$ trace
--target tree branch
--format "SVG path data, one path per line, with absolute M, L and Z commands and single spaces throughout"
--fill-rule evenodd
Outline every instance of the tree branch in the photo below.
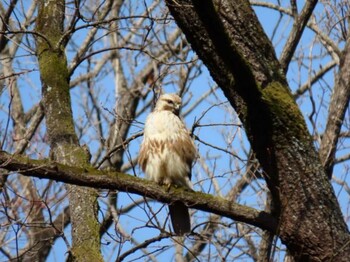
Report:
M 350 94 L 350 38 L 348 38 L 340 64 L 339 73 L 338 73 L 331 100 L 328 112 L 328 118 L 325 131 L 323 135 L 319 152 L 320 157 L 329 179 L 331 179 L 335 162 L 336 149 L 338 142 L 341 129 L 345 115 L 346 110 L 349 106 Z
M 4 16 L 0 16 L 1 24 L 1 31 L 7 31 L 7 26 L 9 23 L 10 17 L 18 1 L 19 0 L 11 0 L 11 1 L 7 10 Z M 0 52 L 2 52 L 6 45 L 9 40 L 9 38 L 5 35 L 7 34 L 0 34 Z
M 341 52 L 340 50 L 334 41 L 329 37 L 327 33 L 325 33 L 318 27 L 318 23 L 317 22 L 310 19 L 307 24 L 307 25 L 311 31 L 312 30 L 317 35 L 321 42 L 325 47 L 328 51 L 335 61 L 339 62 L 339 57 L 341 56 Z M 277 11 L 281 14 L 285 14 L 290 16 L 293 17 L 293 15 L 292 11 L 286 8 L 281 7 L 281 5 L 275 4 L 268 2 L 263 2 L 250 0 L 250 3 L 255 6 L 257 6 L 269 8 Z
M 293 95 L 296 100 L 308 90 L 310 89 L 312 85 L 321 79 L 327 73 L 337 65 L 337 61 L 333 60 L 321 67 L 314 75 L 313 75 L 302 85 L 297 89 Z
M 249 207 L 233 203 L 224 199 L 200 192 L 188 191 L 181 188 L 171 188 L 169 189 L 165 186 L 160 186 L 153 182 L 132 176 L 123 173 L 102 171 L 91 168 L 92 169 L 81 168 L 64 165 L 46 160 L 34 160 L 18 155 L 11 155 L 1 150 L 0 155 L 0 167 L 12 171 L 20 173 L 25 176 L 29 176 L 44 179 L 50 179 L 74 185 L 114 190 L 141 195 L 155 199 L 161 202 L 168 203 L 175 201 L 182 201 L 192 208 L 212 213 L 250 224 L 271 232 L 276 233 L 277 229 L 277 222 L 275 218 L 266 212 L 257 210 Z
M 306 1 L 305 5 L 300 15 L 294 18 L 296 19 L 293 25 L 293 27 L 282 52 L 280 60 L 281 66 L 284 72 L 288 72 L 288 67 L 294 53 L 306 26 L 318 1 L 319 0 L 308 0 L 310 1 Z

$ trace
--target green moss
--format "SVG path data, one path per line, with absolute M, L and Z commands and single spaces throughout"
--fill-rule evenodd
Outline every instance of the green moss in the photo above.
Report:
M 76 143 L 77 143 L 72 117 L 70 96 L 69 91 L 69 75 L 64 51 L 51 49 L 47 43 L 43 41 L 38 41 L 38 54 L 41 79 L 44 84 L 43 87 L 43 95 L 46 113 L 46 119 L 50 140 L 54 143 L 63 138 L 61 137 L 68 139 L 68 137 Z M 54 43 L 50 45 L 56 44 Z
M 58 42 L 62 34 L 63 30 L 64 21 L 65 15 L 65 1 L 63 0 L 47 1 L 49 0 L 38 0 L 38 13 L 36 26 L 36 30 L 40 33 L 45 34 L 46 38 L 44 39 L 40 37 L 38 40 L 44 41 L 48 40 L 52 42 Z
M 64 142 L 77 144 L 78 140 L 76 136 L 72 116 L 71 104 L 69 90 L 69 81 L 67 65 L 64 53 L 63 53 L 49 49 L 45 49 L 39 48 L 39 50 L 44 50 L 40 53 L 39 58 L 40 71 L 42 82 L 46 84 L 43 87 L 43 95 L 46 113 L 46 122 L 48 127 L 48 131 L 51 144 L 60 143 Z
M 100 230 L 98 222 L 96 218 L 98 208 L 96 199 L 97 197 L 97 190 L 95 189 L 79 187 L 75 186 L 71 186 L 70 189 L 75 191 L 76 195 L 71 197 L 70 201 L 73 201 L 74 205 L 78 205 L 79 211 L 75 210 L 70 214 L 76 217 L 72 221 L 74 228 L 73 238 L 74 244 L 72 251 L 74 257 L 76 261 L 104 261 L 100 253 L 100 239 L 99 230 Z M 85 208 L 81 202 L 82 197 L 84 198 L 84 202 L 92 203 L 90 208 Z
M 273 126 L 279 133 L 283 131 L 284 132 L 288 132 L 286 136 L 295 137 L 301 140 L 309 140 L 309 134 L 304 119 L 289 90 L 287 87 L 278 82 L 271 82 L 267 87 L 262 90 L 262 98 L 267 105 L 268 103 L 269 110 L 272 114 L 271 117 Z
M 82 148 L 76 145 L 72 144 L 65 144 L 62 150 L 62 152 L 67 152 L 71 155 L 67 157 L 70 158 L 72 162 L 71 164 L 73 164 L 79 167 L 84 168 L 88 167 L 90 166 L 89 161 L 89 157 L 86 151 Z
M 72 253 L 74 258 L 72 261 L 94 261 L 98 262 L 99 261 L 103 262 L 103 258 L 100 252 L 100 244 L 98 243 L 94 243 L 90 241 L 86 241 L 88 242 L 81 243 L 80 245 L 74 245 L 76 246 L 72 249 Z M 90 239 L 95 239 L 95 238 L 91 236 Z M 96 230 L 94 230 L 98 232 L 100 231 Z
M 64 47 L 61 42 L 61 39 L 63 35 L 63 30 L 65 10 L 65 1 L 61 0 L 53 1 L 48 1 L 40 0 L 36 27 L 37 32 L 41 34 L 41 35 L 37 37 L 37 48 L 41 77 L 48 86 L 66 86 L 68 91 L 68 74 L 67 63 L 64 51 Z
M 42 78 L 49 87 L 51 86 L 56 87 L 54 86 L 59 86 L 66 89 L 65 91 L 69 91 L 69 87 L 68 83 L 69 77 L 66 59 L 63 50 L 52 50 L 48 49 L 46 44 L 42 45 L 39 45 L 38 51 L 39 53 L 39 64 L 41 76 Z M 58 95 L 60 94 L 55 94 Z

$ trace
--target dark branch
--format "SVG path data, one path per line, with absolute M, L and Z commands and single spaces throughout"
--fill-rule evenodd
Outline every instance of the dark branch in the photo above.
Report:
M 282 52 L 280 60 L 281 66 L 284 72 L 287 72 L 289 64 L 295 51 L 298 44 L 305 28 L 318 1 L 319 0 L 308 0 L 310 1 L 306 1 L 305 5 L 300 15 L 297 16 L 295 21 L 291 32 L 288 38 L 285 46 Z

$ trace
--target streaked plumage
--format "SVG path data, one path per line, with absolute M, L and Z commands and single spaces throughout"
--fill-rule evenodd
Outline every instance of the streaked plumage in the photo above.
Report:
M 181 104 L 181 98 L 175 94 L 163 94 L 159 99 L 153 112 L 147 117 L 144 132 L 144 138 L 140 148 L 139 163 L 142 169 L 148 178 L 160 184 L 182 186 L 191 189 L 191 167 L 196 155 L 196 147 L 188 131 L 179 116 L 179 111 Z M 169 204 L 170 215 L 175 233 L 181 235 L 190 231 L 190 219 L 187 207 L 181 202 L 177 202 Z

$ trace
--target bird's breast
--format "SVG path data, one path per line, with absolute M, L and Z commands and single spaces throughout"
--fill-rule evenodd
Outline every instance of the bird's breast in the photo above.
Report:
M 184 125 L 181 121 L 178 116 L 175 115 L 170 112 L 159 112 L 155 113 L 151 113 L 147 119 L 144 132 L 146 137 L 150 139 L 156 138 L 160 140 L 165 140 L 165 139 L 169 140 L 175 139 L 186 129 Z

